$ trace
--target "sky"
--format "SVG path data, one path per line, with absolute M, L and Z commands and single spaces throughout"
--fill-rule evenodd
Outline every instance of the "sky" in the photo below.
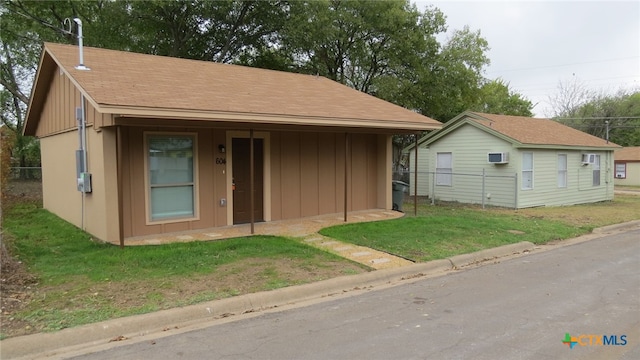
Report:
M 640 1 L 459 1 L 455 0 L 441 1 L 412 0 L 422 12 L 427 4 L 440 9 L 447 18 L 448 32 L 439 39 L 443 44 L 453 30 L 460 30 L 467 24 L 471 30 L 480 30 L 481 36 L 487 40 L 491 49 L 488 53 L 491 63 L 483 75 L 490 79 L 500 78 L 509 84 L 510 89 L 523 95 L 535 105 L 533 111 L 535 117 L 550 117 L 554 115 L 549 99 L 557 96 L 560 82 L 567 84 L 574 82 L 599 93 L 614 94 L 620 89 L 640 91 Z

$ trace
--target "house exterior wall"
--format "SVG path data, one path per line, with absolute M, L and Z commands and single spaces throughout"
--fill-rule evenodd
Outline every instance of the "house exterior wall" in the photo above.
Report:
M 484 205 L 508 207 L 514 207 L 516 199 L 515 184 L 514 178 L 518 164 L 513 161 L 514 151 L 511 144 L 476 128 L 472 126 L 466 125 L 431 144 L 428 150 L 428 168 L 430 173 L 426 180 L 429 196 L 438 200 L 482 204 L 484 195 Z M 451 185 L 443 185 L 433 184 L 437 163 L 437 156 L 438 152 L 452 152 L 452 168 Z M 495 165 L 488 163 L 487 152 L 510 152 L 510 160 L 508 164 Z M 486 174 L 484 192 L 482 186 L 482 174 L 483 168 Z
M 426 193 L 437 200 L 481 204 L 496 206 L 522 208 L 540 206 L 560 206 L 609 200 L 613 200 L 613 174 L 612 151 L 592 151 L 528 148 L 516 148 L 508 142 L 470 125 L 465 125 L 430 144 L 427 154 L 429 174 L 424 181 L 418 181 L 419 193 Z M 436 157 L 438 152 L 452 152 L 452 168 L 451 185 L 433 184 L 437 163 Z M 525 151 L 533 153 L 533 189 L 522 189 L 522 155 Z M 582 153 L 592 153 L 600 155 L 600 185 L 593 186 L 593 165 L 581 165 Z M 567 158 L 567 187 L 558 187 L 558 154 L 565 154 Z M 489 164 L 487 158 L 487 152 L 509 152 L 509 164 Z M 482 186 L 482 176 L 483 168 L 485 175 L 484 193 Z
M 91 175 L 93 192 L 84 194 L 77 190 L 76 165 L 76 151 L 79 147 L 78 131 L 71 131 L 42 138 L 41 143 L 43 198 L 43 207 L 78 227 L 90 233 L 100 240 L 109 241 L 117 241 L 117 202 L 115 161 L 105 159 L 115 159 L 115 149 L 110 134 L 102 132 L 95 132 L 90 127 L 87 131 L 87 139 L 88 171 Z M 108 141 L 104 141 L 107 136 Z
M 78 135 L 77 131 L 61 133 L 60 135 L 40 139 L 42 171 L 43 203 L 44 208 L 76 226 L 81 227 L 81 216 L 82 198 L 81 193 L 77 190 L 76 167 L 75 152 L 78 147 Z
M 626 168 L 626 174 L 625 178 L 620 178 L 614 177 L 614 185 L 627 186 L 640 186 L 640 161 L 624 161 L 616 160 L 615 163 L 618 164 L 625 164 Z
M 224 226 L 233 224 L 231 178 L 232 151 L 230 140 L 235 137 L 248 137 L 249 132 L 224 129 L 162 128 L 122 127 L 123 154 L 126 154 L 122 167 L 124 181 L 123 188 L 123 221 L 125 238 Z M 264 204 L 265 221 L 290 219 L 343 212 L 344 208 L 344 165 L 345 152 L 344 133 L 289 131 L 259 131 L 253 136 L 264 138 L 265 191 Z M 145 132 L 152 131 L 156 133 L 194 133 L 197 139 L 196 182 L 197 195 L 196 216 L 189 220 L 152 223 L 147 220 L 146 205 L 145 159 L 146 153 L 144 138 Z M 388 135 L 364 134 L 350 134 L 348 154 L 348 211 L 391 207 L 391 191 L 390 186 L 391 170 L 390 151 L 392 138 Z M 228 150 L 225 165 L 215 159 L 222 157 L 218 150 L 219 143 L 225 145 Z M 220 199 L 226 199 L 227 206 L 220 206 Z
M 549 150 L 535 149 L 520 149 L 518 162 L 522 158 L 521 154 L 526 151 L 533 152 L 534 160 L 534 172 L 533 189 L 523 190 L 519 181 L 518 207 L 551 206 L 559 206 L 602 201 L 613 199 L 612 157 L 612 151 Z M 593 165 L 581 165 L 582 153 L 592 153 L 600 155 L 600 185 L 593 186 Z M 558 154 L 567 154 L 567 185 L 564 189 L 558 186 Z M 523 178 L 519 173 L 519 179 Z

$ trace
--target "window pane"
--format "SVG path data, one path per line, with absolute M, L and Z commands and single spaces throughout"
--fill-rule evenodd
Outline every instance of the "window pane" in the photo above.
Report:
M 593 165 L 593 186 L 599 186 L 600 184 L 600 155 L 596 155 L 595 157 L 595 161 Z
M 522 188 L 525 189 L 532 189 L 533 187 L 533 173 L 530 171 L 523 171 L 522 178 Z
M 533 168 L 533 153 L 527 152 L 529 153 L 523 153 L 523 160 L 522 169 L 525 170 L 532 170 Z
M 617 163 L 619 164 L 615 164 L 615 174 L 616 178 L 626 178 L 626 163 Z
M 526 153 L 522 153 L 522 189 L 533 189 L 533 153 L 529 152 L 524 152 Z
M 557 180 L 558 184 L 558 187 L 563 188 L 567 187 L 567 155 L 565 154 L 559 154 L 558 157 L 558 176 Z
M 149 137 L 149 161 L 150 185 L 182 183 L 193 183 L 193 140 L 191 137 L 171 136 Z
M 156 220 L 168 218 L 194 216 L 194 201 L 193 186 L 189 186 L 163 187 L 155 188 L 151 188 L 151 219 Z
M 451 186 L 452 184 L 452 153 L 448 152 L 443 153 L 437 153 L 436 164 L 436 185 Z

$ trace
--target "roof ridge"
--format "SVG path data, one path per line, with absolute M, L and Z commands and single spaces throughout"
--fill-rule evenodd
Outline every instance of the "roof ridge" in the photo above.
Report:
M 125 53 L 132 56 L 139 56 L 147 58 L 161 58 L 166 60 L 195 62 L 199 64 L 208 64 L 216 66 L 228 66 L 239 67 L 250 70 L 271 72 L 272 73 L 286 74 L 298 76 L 313 76 L 317 78 L 322 78 L 330 80 L 324 76 L 320 75 L 307 74 L 295 72 L 270 69 L 250 66 L 248 65 L 228 63 L 219 62 L 211 60 L 203 60 L 165 55 L 152 54 L 137 52 L 129 50 L 120 50 L 88 46 L 83 46 L 85 50 L 89 49 L 91 51 L 106 52 Z M 51 42 L 45 42 L 44 46 L 51 45 L 54 47 L 58 46 L 70 48 L 77 48 L 77 45 L 68 44 Z

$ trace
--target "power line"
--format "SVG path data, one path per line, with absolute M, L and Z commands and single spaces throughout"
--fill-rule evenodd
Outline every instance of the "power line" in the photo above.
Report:
M 618 117 L 576 117 L 572 118 L 558 117 L 557 120 L 587 120 L 623 120 L 640 119 L 640 116 L 620 116 Z
M 601 60 L 582 62 L 578 62 L 566 64 L 552 65 L 541 66 L 525 68 L 514 69 L 500 70 L 494 70 L 487 72 L 490 73 L 512 72 L 517 71 L 524 71 L 540 69 L 545 69 L 559 67 L 571 66 L 583 64 L 599 63 L 608 62 L 622 61 L 627 60 L 636 59 L 640 58 L 640 56 L 635 56 L 633 57 L 610 59 Z

